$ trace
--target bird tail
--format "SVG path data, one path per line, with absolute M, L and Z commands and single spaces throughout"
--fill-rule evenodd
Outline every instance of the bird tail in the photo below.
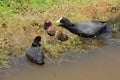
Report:
M 109 30 L 107 26 L 106 26 L 98 33 L 101 35 L 108 34 L 109 32 Z

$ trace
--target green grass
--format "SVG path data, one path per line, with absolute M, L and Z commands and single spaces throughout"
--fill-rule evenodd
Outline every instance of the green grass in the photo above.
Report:
M 69 40 L 64 42 L 59 42 L 56 37 L 56 36 L 52 38 L 48 37 L 46 33 L 44 32 L 43 27 L 43 23 L 46 18 L 51 18 L 54 27 L 59 28 L 55 22 L 61 16 L 67 17 L 73 22 L 88 20 L 93 19 L 110 21 L 108 22 L 112 25 L 117 24 L 118 26 L 120 25 L 119 21 L 120 19 L 114 19 L 119 15 L 120 9 L 120 1 L 118 0 L 0 0 L 0 64 L 4 66 L 3 67 L 7 66 L 8 60 L 17 56 L 21 56 L 25 54 L 25 51 L 28 46 L 32 43 L 32 41 L 36 35 L 38 35 L 42 36 L 42 46 L 45 50 L 46 54 L 51 55 L 55 57 L 57 57 L 65 51 L 72 49 L 77 50 L 79 51 L 84 49 L 85 50 L 94 49 L 103 46 L 105 43 L 105 39 L 101 37 L 97 38 L 89 39 L 79 38 L 75 35 L 66 30 L 65 29 L 65 33 L 69 36 Z M 7 27 L 8 28 L 5 28 L 1 25 L 4 23 L 5 23 Z M 35 23 L 39 24 L 35 26 L 32 25 Z M 115 8 L 116 8 L 116 10 L 112 9 Z

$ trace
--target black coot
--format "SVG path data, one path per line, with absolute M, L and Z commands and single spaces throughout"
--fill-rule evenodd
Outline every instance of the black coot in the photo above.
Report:
M 65 28 L 71 32 L 79 36 L 86 37 L 94 37 L 95 35 L 99 35 L 105 33 L 107 33 L 108 32 L 107 27 L 107 23 L 103 21 L 91 20 L 82 22 L 72 23 L 66 18 L 62 17 L 56 22 L 62 23 L 59 25 Z
M 64 35 L 64 31 L 60 29 L 58 29 L 57 32 L 57 36 L 58 40 L 60 40 L 62 42 L 68 40 L 68 37 L 65 33 Z
M 41 41 L 41 37 L 40 36 L 36 36 L 34 40 L 33 41 L 32 45 L 30 46 L 29 47 L 26 51 L 26 55 L 28 59 L 34 63 L 36 63 L 42 65 L 45 63 L 44 60 L 44 51 L 43 51 L 41 47 L 40 49 L 41 44 L 39 42 Z
M 52 23 L 50 19 L 46 19 L 44 23 L 44 29 L 47 30 L 51 25 L 52 27 Z
M 51 26 L 46 30 L 49 36 L 55 36 L 56 32 L 55 28 Z

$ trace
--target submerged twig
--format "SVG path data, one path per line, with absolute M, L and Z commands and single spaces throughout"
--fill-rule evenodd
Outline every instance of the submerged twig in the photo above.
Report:
M 48 60 L 54 64 L 56 63 L 50 58 L 50 57 L 45 54 L 45 56 Z

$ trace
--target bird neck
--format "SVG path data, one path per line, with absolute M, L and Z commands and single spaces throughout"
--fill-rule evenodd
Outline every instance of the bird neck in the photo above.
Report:
M 40 47 L 42 45 L 38 42 L 33 42 L 32 45 L 34 47 Z
M 74 26 L 74 24 L 70 22 L 67 22 L 61 25 L 61 26 L 67 29 L 68 29 Z
M 73 25 L 73 23 L 72 23 L 69 21 L 65 23 L 66 27 L 72 27 Z
M 50 21 L 49 23 L 45 23 L 46 26 L 51 26 L 52 24 Z

